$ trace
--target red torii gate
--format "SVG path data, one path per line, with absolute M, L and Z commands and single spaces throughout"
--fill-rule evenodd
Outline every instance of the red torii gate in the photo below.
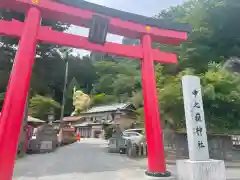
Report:
M 114 54 L 142 60 L 142 84 L 144 100 L 145 123 L 148 147 L 148 171 L 145 173 L 150 176 L 170 176 L 166 169 L 164 154 L 164 149 L 157 97 L 154 67 L 154 61 L 162 63 L 177 63 L 177 56 L 174 54 L 162 52 L 157 49 L 152 49 L 152 39 L 156 42 L 175 45 L 180 45 L 182 42 L 187 40 L 187 33 L 191 31 L 188 25 L 163 21 L 123 12 L 85 2 L 83 4 L 74 2 L 70 0 L 58 0 L 63 3 L 59 3 L 48 0 L 1 0 L 0 4 L 0 8 L 7 8 L 11 10 L 27 13 L 24 23 L 15 20 L 9 21 L 0 20 L 0 35 L 19 37 L 20 39 L 11 74 L 0 119 L 0 176 L 1 180 L 10 180 L 12 176 L 16 154 L 18 141 L 18 137 L 20 133 L 21 123 L 30 81 L 37 43 L 42 42 L 51 43 L 78 48 Z M 41 26 L 41 17 L 65 22 L 84 27 L 89 27 L 89 23 L 95 14 L 109 18 L 108 32 L 131 38 L 136 38 L 141 40 L 141 45 L 137 46 L 125 45 L 107 42 L 102 45 L 89 42 L 88 38 L 56 31 L 48 27 Z

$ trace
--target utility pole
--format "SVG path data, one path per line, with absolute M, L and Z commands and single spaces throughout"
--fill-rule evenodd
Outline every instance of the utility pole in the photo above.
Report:
M 62 97 L 61 112 L 60 117 L 60 121 L 59 130 L 60 128 L 59 135 L 59 139 L 61 144 L 63 136 L 62 134 L 63 124 L 64 113 L 66 98 L 66 93 L 68 81 L 68 73 L 69 67 L 68 56 L 69 52 L 73 49 L 68 49 L 63 51 L 65 52 L 61 52 L 57 49 L 56 51 L 57 53 L 65 63 L 65 69 L 64 84 Z
M 65 70 L 64 85 L 63 90 L 62 103 L 61 108 L 60 123 L 60 130 L 63 126 L 64 110 L 65 109 L 66 97 L 66 93 L 68 81 L 68 69 L 69 63 L 67 59 L 67 57 L 66 55 L 65 62 Z

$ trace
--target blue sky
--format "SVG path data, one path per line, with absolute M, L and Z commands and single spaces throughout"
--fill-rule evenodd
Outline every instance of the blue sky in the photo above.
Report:
M 161 10 L 169 8 L 169 7 L 181 4 L 186 0 L 87 0 L 87 1 L 113 8 L 126 11 L 137 14 L 148 16 L 150 17 L 155 15 L 159 13 Z M 87 37 L 88 35 L 88 29 L 87 29 L 74 26 L 69 29 L 69 33 L 76 34 Z M 122 39 L 122 37 L 110 34 L 108 34 L 108 36 L 107 41 L 120 43 Z M 78 53 L 82 56 L 83 55 L 85 55 L 89 52 L 82 50 L 78 50 L 77 53 Z

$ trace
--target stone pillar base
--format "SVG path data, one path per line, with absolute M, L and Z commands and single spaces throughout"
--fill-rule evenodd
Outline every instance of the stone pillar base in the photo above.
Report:
M 177 160 L 177 170 L 178 180 L 226 180 L 226 176 L 225 167 L 224 161 L 220 160 L 197 161 L 183 160 Z
M 168 172 L 160 173 L 154 173 L 147 171 L 145 171 L 145 173 L 146 179 L 155 180 L 176 180 L 176 179 L 175 177 L 171 175 L 171 173 L 167 171 Z

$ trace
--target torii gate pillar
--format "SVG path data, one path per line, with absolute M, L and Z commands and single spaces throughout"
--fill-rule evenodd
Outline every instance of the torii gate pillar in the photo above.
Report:
M 15 57 L 13 66 L 7 90 L 1 115 L 0 124 L 0 180 L 10 180 L 13 172 L 14 164 L 16 156 L 16 151 L 18 146 L 18 142 L 21 126 L 25 108 L 26 99 L 28 92 L 32 71 L 32 67 L 34 63 L 36 45 L 37 43 L 37 35 L 40 24 L 41 17 L 40 16 L 40 11 L 36 8 L 31 8 L 28 12 L 25 21 L 23 30 L 22 35 L 19 42 L 18 50 Z
M 150 35 L 144 35 L 142 39 L 143 56 L 142 65 L 142 86 L 144 101 L 144 109 L 145 125 L 147 142 L 148 154 L 148 171 L 145 173 L 151 176 L 170 176 L 170 173 L 166 171 L 166 167 L 164 155 L 164 147 L 162 131 L 161 127 L 160 118 L 157 95 L 154 68 L 154 61 L 152 53 L 152 41 Z

